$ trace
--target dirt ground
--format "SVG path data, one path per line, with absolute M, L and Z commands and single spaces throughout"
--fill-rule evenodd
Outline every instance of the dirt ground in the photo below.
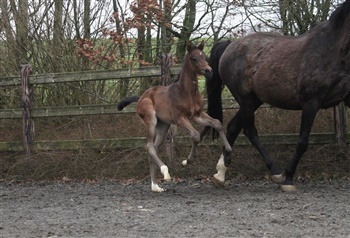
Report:
M 278 186 L 267 181 L 252 181 L 248 182 L 228 181 L 225 188 L 216 188 L 209 180 L 199 179 L 189 179 L 166 183 L 162 182 L 162 186 L 168 189 L 166 193 L 151 193 L 149 181 L 120 182 L 113 181 L 82 183 L 70 182 L 0 183 L 1 214 L 0 227 L 0 237 L 283 237 L 350 237 L 350 180 L 345 180 L 330 182 L 321 182 L 298 183 L 296 193 L 284 193 L 279 190 Z

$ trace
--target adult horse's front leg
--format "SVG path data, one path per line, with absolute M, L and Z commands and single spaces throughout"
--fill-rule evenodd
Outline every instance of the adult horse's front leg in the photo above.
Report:
M 226 137 L 230 145 L 233 145 L 243 127 L 242 115 L 241 110 L 238 110 L 238 111 L 234 117 L 232 118 L 228 124 L 227 129 Z M 215 185 L 218 186 L 223 186 L 225 181 L 225 177 L 228 166 L 231 162 L 231 158 L 226 157 L 226 161 L 223 153 L 220 157 L 216 166 L 217 173 L 213 176 L 213 180 Z
M 263 144 L 261 144 L 255 125 L 255 116 L 254 114 L 257 108 L 261 105 L 261 101 L 255 97 L 249 96 L 251 97 L 246 97 L 242 99 L 241 104 L 242 117 L 243 129 L 244 133 L 251 143 L 258 151 L 263 158 L 264 162 L 266 166 L 270 171 L 270 178 L 273 182 L 277 183 L 281 183 L 284 181 L 284 177 L 281 172 L 280 168 L 274 163 L 266 149 Z
M 285 172 L 285 180 L 281 187 L 282 191 L 295 191 L 296 189 L 294 182 L 294 175 L 298 164 L 302 156 L 305 152 L 307 150 L 310 132 L 316 115 L 319 109 L 317 101 L 313 101 L 304 105 L 302 112 L 302 116 L 300 129 L 298 142 L 296 150 L 292 160 L 287 164 Z

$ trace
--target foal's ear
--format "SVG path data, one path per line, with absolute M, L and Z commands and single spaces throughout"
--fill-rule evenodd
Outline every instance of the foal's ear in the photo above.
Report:
M 204 41 L 203 39 L 201 43 L 198 47 L 198 49 L 202 51 L 203 51 L 204 47 Z

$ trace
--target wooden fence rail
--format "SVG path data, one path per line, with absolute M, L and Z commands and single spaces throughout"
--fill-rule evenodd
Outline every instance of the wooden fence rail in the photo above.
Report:
M 117 111 L 117 104 L 100 104 L 96 105 L 90 105 L 68 106 L 58 107 L 36 108 L 31 109 L 31 118 L 47 117 L 70 116 L 92 115 L 115 114 L 119 114 L 132 113 L 136 112 L 134 106 L 132 105 L 128 107 L 123 109 L 123 111 Z M 0 109 L 0 119 L 18 119 L 22 118 L 22 114 L 23 108 L 17 108 L 15 109 Z M 223 109 L 238 109 L 239 106 L 234 99 L 223 99 Z M 264 107 L 269 107 L 269 105 L 264 105 Z M 205 107 L 206 110 L 206 104 Z
M 85 81 L 102 80 L 125 79 L 145 77 L 162 77 L 162 72 L 160 67 L 146 67 L 148 68 L 97 71 L 83 72 L 31 75 L 29 85 L 53 83 L 61 83 Z M 53 150 L 82 149 L 86 148 L 103 150 L 104 149 L 130 148 L 143 147 L 145 142 L 145 137 L 136 137 L 138 138 L 101 139 L 52 141 L 33 141 L 29 147 L 34 150 Z M 32 108 L 30 114 L 30 118 L 68 116 L 97 115 L 110 114 L 135 113 L 135 107 L 129 107 L 122 111 L 117 110 L 116 104 L 104 104 L 102 105 L 86 105 L 44 108 Z M 310 144 L 324 144 L 337 143 L 350 144 L 350 133 L 345 131 L 346 117 L 346 109 L 342 108 L 339 110 L 335 110 L 335 114 L 334 118 L 341 118 L 342 124 L 339 124 L 335 119 L 335 127 L 343 133 L 343 139 L 339 139 L 339 133 L 314 133 L 310 135 Z M 274 135 L 259 135 L 263 144 L 295 144 L 298 138 L 297 134 L 276 134 Z M 12 109 L 0 109 L 0 119 L 19 119 L 23 118 L 23 108 L 16 108 Z M 23 151 L 24 147 L 24 143 L 19 141 L 13 141 L 11 142 L 0 142 L 0 151 Z M 0 79 L 0 87 L 17 86 L 21 85 L 21 77 L 6 77 Z M 235 109 L 240 108 L 234 99 L 223 99 L 223 109 Z M 176 137 L 176 144 L 180 146 L 189 146 L 189 137 Z M 240 136 L 236 142 L 237 145 L 250 145 L 250 143 L 244 136 Z M 178 74 L 180 70 L 180 66 L 173 66 L 170 71 L 173 75 Z M 217 145 L 217 142 L 204 141 L 201 145 Z M 264 107 L 269 107 L 269 105 L 264 105 Z
M 42 84 L 59 83 L 78 82 L 91 81 L 102 80 L 125 79 L 147 77 L 159 77 L 162 75 L 161 72 L 160 67 L 154 66 L 149 67 L 138 68 L 128 69 L 108 70 L 86 71 L 80 72 L 58 73 L 39 74 L 30 76 L 30 84 Z M 12 86 L 21 85 L 21 77 L 4 77 L 0 79 L 0 86 Z M 174 75 L 179 73 L 181 68 L 180 66 L 173 66 L 169 72 Z

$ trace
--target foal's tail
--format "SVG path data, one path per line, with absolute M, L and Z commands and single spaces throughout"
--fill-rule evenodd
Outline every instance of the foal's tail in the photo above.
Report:
M 206 87 L 208 99 L 208 115 L 219 120 L 222 122 L 223 118 L 222 101 L 221 94 L 223 87 L 223 83 L 220 76 L 218 71 L 219 61 L 227 46 L 233 41 L 228 40 L 222 41 L 215 44 L 212 48 L 209 60 L 207 61 L 212 69 L 212 77 L 206 77 Z M 202 136 L 210 134 L 212 128 L 208 127 L 205 127 L 202 132 Z M 213 139 L 218 137 L 216 131 L 212 131 Z
M 123 99 L 123 100 L 119 102 L 117 107 L 119 111 L 123 110 L 125 107 L 134 102 L 138 102 L 138 101 L 140 97 L 141 96 L 129 96 L 131 97 L 127 97 Z

